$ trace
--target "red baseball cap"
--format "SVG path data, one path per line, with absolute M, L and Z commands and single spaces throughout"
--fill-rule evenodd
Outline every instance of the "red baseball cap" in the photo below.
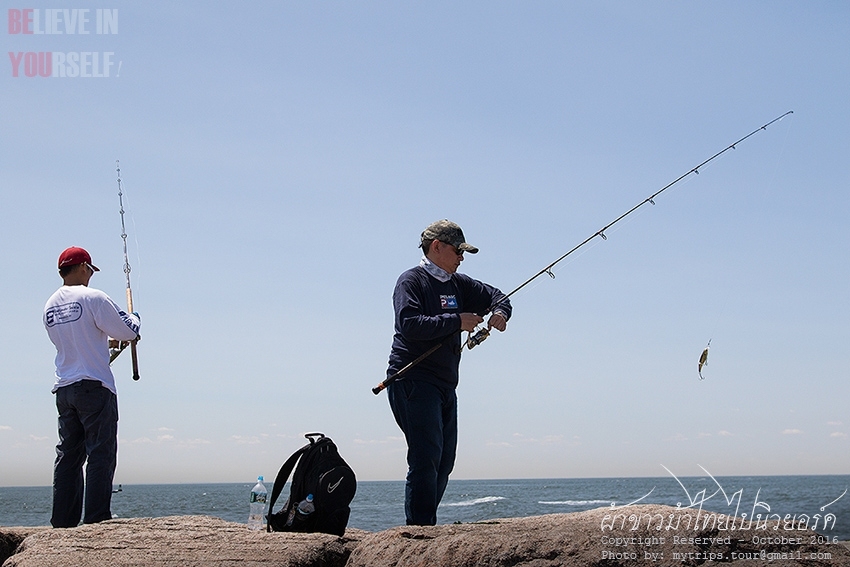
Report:
M 60 254 L 58 261 L 58 267 L 61 268 L 67 266 L 71 266 L 86 263 L 95 271 L 99 271 L 99 268 L 93 265 L 90 254 L 84 249 L 79 247 L 69 247 Z

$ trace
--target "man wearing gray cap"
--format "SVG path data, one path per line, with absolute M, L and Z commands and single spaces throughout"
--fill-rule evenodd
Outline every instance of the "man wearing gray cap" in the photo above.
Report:
M 395 331 L 387 374 L 393 375 L 433 347 L 440 345 L 436 351 L 411 368 L 402 377 L 388 385 L 388 397 L 394 416 L 406 439 L 408 470 L 405 492 L 405 512 L 407 525 L 436 525 L 436 512 L 454 465 L 457 441 L 457 405 L 456 390 L 461 352 L 461 331 L 472 332 L 487 313 L 492 313 L 487 326 L 504 332 L 512 307 L 504 293 L 489 285 L 457 272 L 465 251 L 475 255 L 479 249 L 466 242 L 461 228 L 449 220 L 440 220 L 427 227 L 421 234 L 420 246 L 424 254 L 419 265 L 401 274 L 394 289 Z

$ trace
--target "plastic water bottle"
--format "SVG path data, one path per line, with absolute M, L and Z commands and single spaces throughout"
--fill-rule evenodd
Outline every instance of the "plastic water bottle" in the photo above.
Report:
M 297 511 L 302 520 L 304 519 L 315 511 L 315 506 L 313 502 L 313 494 L 308 494 L 305 499 L 300 502 L 297 507 Z
M 265 507 L 267 499 L 267 491 L 263 483 L 264 477 L 259 475 L 257 484 L 252 489 L 250 495 L 250 508 L 248 520 L 248 528 L 255 531 L 262 530 L 265 525 Z

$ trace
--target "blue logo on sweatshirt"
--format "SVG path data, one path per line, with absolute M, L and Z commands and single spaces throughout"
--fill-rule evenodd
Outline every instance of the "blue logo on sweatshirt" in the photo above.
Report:
M 440 297 L 441 305 L 442 309 L 457 309 L 458 305 L 457 300 L 455 295 L 441 295 Z
M 58 324 L 70 323 L 79 320 L 82 314 L 82 305 L 76 302 L 66 304 L 52 307 L 45 312 L 45 322 L 48 327 L 52 327 Z

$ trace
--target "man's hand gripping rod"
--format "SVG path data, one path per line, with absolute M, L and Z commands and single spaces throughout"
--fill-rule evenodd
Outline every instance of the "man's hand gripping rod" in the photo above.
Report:
M 788 115 L 793 114 L 792 110 L 783 114 L 758 128 L 723 149 L 677 178 L 636 205 L 590 236 L 556 260 L 545 267 L 505 296 L 499 302 L 513 295 L 537 278 L 545 273 L 554 279 L 553 267 L 598 236 L 607 241 L 605 232 L 615 224 L 639 208 L 647 203 L 654 205 L 654 199 L 659 195 L 691 174 L 699 174 L 699 169 L 731 149 L 736 149 L 737 145 L 752 136 Z M 377 395 L 390 384 L 399 379 L 408 371 L 442 346 L 444 342 L 430 349 L 372 389 L 373 393 Z M 489 335 L 489 328 L 484 328 L 474 333 L 470 333 L 465 345 L 470 349 L 484 341 Z

